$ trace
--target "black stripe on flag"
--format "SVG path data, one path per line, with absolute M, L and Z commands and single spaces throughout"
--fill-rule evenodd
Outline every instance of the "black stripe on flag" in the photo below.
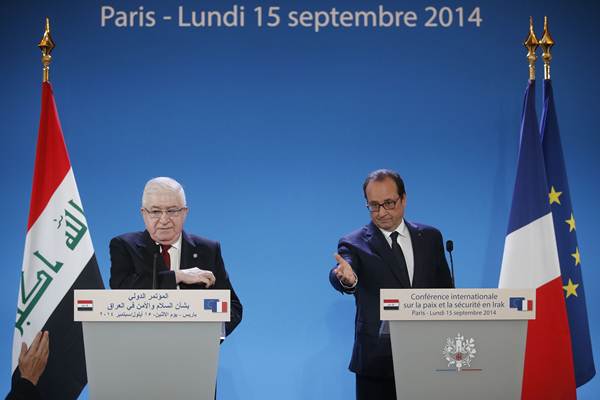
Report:
M 37 385 L 44 399 L 59 399 L 63 400 L 77 399 L 87 383 L 87 377 L 82 330 L 81 322 L 75 322 L 73 313 L 74 295 L 74 289 L 103 289 L 104 285 L 99 270 L 96 258 L 94 253 L 72 286 L 65 295 L 42 329 L 48 331 L 50 344 L 48 362 L 44 372 L 40 378 Z M 17 367 L 13 375 L 13 382 L 21 376 Z

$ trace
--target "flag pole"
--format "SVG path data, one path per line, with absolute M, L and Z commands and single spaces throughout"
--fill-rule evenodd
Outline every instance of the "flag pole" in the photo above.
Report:
M 49 19 L 50 18 L 46 17 L 46 25 L 44 34 L 38 46 L 42 52 L 43 76 L 43 82 L 49 82 L 49 67 L 51 60 L 51 53 L 55 46 L 55 43 L 52 38 L 50 34 L 50 26 Z
M 544 18 L 544 29 L 542 38 L 539 43 L 542 48 L 543 52 L 542 56 L 544 64 L 544 80 L 550 80 L 550 61 L 552 60 L 551 49 L 555 44 L 555 42 L 552 37 L 548 29 L 548 18 L 546 15 Z
M 535 63 L 537 59 L 536 52 L 537 47 L 539 46 L 539 42 L 534 32 L 533 25 L 533 19 L 530 15 L 529 35 L 524 42 L 524 46 L 528 49 L 527 57 L 529 64 L 529 80 L 534 82 L 535 78 Z

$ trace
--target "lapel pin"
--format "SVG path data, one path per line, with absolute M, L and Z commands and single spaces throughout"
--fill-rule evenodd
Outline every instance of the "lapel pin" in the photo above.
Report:
M 193 258 L 198 258 L 198 254 L 196 253 L 194 253 L 193 256 Z

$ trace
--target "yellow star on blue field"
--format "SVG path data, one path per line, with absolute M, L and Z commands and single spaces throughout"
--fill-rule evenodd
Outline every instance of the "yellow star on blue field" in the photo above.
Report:
M 576 248 L 576 252 L 571 254 L 571 255 L 575 260 L 575 266 L 578 266 L 580 263 L 580 254 L 577 246 Z
M 550 204 L 557 203 L 560 205 L 561 204 L 560 201 L 559 197 L 562 195 L 562 192 L 557 192 L 554 187 L 553 185 L 549 194 L 548 193 L 549 198 L 549 202 Z
M 572 212 L 571 215 L 570 219 L 564 221 L 569 225 L 569 232 L 576 230 L 576 226 L 574 216 Z
M 563 286 L 563 288 L 566 292 L 566 298 L 568 298 L 572 295 L 578 296 L 577 295 L 576 289 L 578 288 L 579 284 L 574 284 L 570 278 L 566 286 Z

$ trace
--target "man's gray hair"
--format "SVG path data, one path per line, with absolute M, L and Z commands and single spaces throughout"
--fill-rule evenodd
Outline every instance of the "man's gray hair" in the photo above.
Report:
M 173 179 L 168 177 L 157 177 L 149 180 L 145 185 L 142 197 L 142 207 L 147 207 L 148 196 L 156 193 L 160 193 L 166 191 L 174 192 L 179 195 L 181 199 L 184 206 L 186 206 L 186 201 L 184 189 L 180 183 Z

